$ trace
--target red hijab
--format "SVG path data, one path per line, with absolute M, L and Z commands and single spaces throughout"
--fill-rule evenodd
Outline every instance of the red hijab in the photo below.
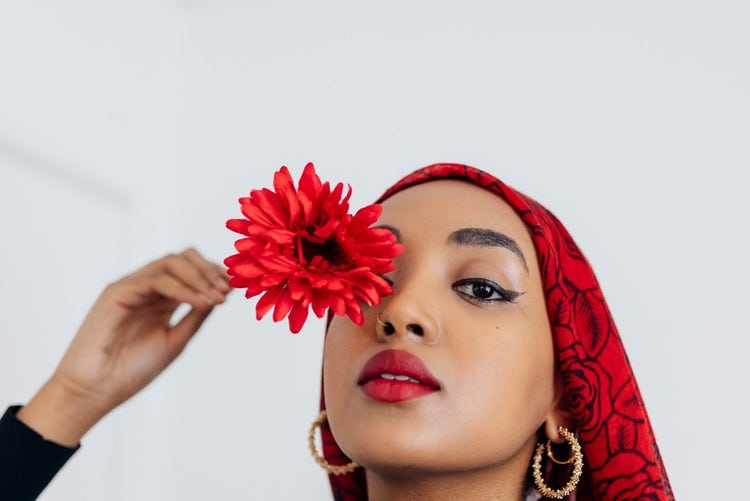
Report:
M 573 497 L 578 500 L 621 500 L 629 499 L 670 500 L 674 498 L 639 389 L 617 330 L 591 267 L 567 231 L 554 215 L 534 200 L 512 189 L 490 174 L 469 166 L 454 164 L 434 164 L 415 171 L 399 181 L 379 198 L 378 203 L 411 186 L 439 179 L 459 179 L 471 182 L 499 196 L 513 208 L 529 229 L 537 254 L 557 358 L 557 365 L 565 385 L 567 401 L 585 458 L 584 473 Z M 367 500 L 365 476 L 362 467 L 349 474 L 329 477 L 335 499 L 343 501 Z M 326 422 L 321 428 L 324 456 L 332 464 L 347 464 L 350 460 L 340 451 Z M 321 410 L 325 406 L 321 387 Z

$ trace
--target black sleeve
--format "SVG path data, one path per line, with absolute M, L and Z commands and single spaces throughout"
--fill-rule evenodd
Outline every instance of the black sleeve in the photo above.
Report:
M 35 431 L 16 419 L 16 413 L 21 406 L 15 406 L 9 408 L 0 420 L 0 501 L 23 501 L 36 499 L 60 469 L 79 447 L 68 448 L 45 439 Z

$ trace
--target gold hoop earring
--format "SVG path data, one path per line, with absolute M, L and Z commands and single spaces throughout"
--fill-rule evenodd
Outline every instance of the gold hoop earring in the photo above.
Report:
M 546 445 L 547 455 L 554 463 L 561 464 L 567 464 L 574 463 L 573 471 L 570 479 L 566 485 L 559 489 L 551 489 L 544 481 L 541 474 L 541 467 L 542 455 L 545 449 L 545 445 L 539 443 L 534 454 L 532 466 L 534 482 L 540 493 L 546 497 L 556 499 L 562 499 L 573 491 L 576 487 L 581 477 L 583 465 L 583 454 L 581 451 L 581 445 L 573 433 L 562 427 L 557 428 L 560 433 L 570 445 L 571 451 L 571 455 L 566 461 L 561 461 L 554 457 L 551 447 L 551 443 L 548 439 Z
M 330 474 L 339 475 L 350 473 L 360 466 L 353 461 L 345 465 L 333 465 L 326 461 L 326 459 L 318 454 L 315 445 L 315 430 L 326 420 L 327 416 L 326 410 L 321 410 L 309 429 L 308 438 L 308 444 L 310 452 L 314 460 L 325 470 Z

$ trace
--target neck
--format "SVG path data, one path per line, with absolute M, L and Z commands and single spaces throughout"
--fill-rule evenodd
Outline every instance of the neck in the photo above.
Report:
M 367 470 L 367 488 L 369 501 L 399 501 L 426 500 L 435 501 L 465 499 L 481 501 L 502 501 L 507 500 L 518 501 L 523 499 L 528 463 L 519 465 L 500 465 L 483 469 L 457 472 L 421 473 L 410 471 Z

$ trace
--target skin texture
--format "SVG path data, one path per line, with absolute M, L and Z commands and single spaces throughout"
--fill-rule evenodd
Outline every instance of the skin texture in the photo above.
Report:
M 17 418 L 48 439 L 68 447 L 78 444 L 84 434 L 106 414 L 139 391 L 161 373 L 182 351 L 216 304 L 222 303 L 230 290 L 223 268 L 206 260 L 195 249 L 188 249 L 178 254 L 168 255 L 109 285 L 91 308 L 53 375 L 25 407 L 19 410 Z M 191 305 L 191 311 L 176 324 L 169 323 L 173 313 L 181 303 Z
M 370 499 L 520 499 L 539 427 L 555 442 L 562 442 L 556 427 L 568 425 L 568 416 L 560 404 L 561 384 L 555 374 L 553 346 L 535 251 L 523 222 L 503 200 L 477 186 L 457 180 L 441 180 L 410 187 L 385 201 L 379 223 L 396 229 L 405 248 L 390 276 L 395 290 L 381 305 L 366 309 L 364 327 L 358 327 L 346 318 L 336 317 L 330 325 L 324 349 L 324 387 L 329 422 L 340 449 L 366 469 Z M 370 357 L 385 349 L 405 350 L 419 357 L 440 382 L 440 390 L 405 402 L 384 403 L 365 396 L 357 383 L 361 369 Z M 507 248 L 494 245 L 465 245 L 448 242 L 449 234 L 463 228 L 484 228 L 506 235 L 516 242 L 524 259 Z M 477 295 L 493 300 L 501 296 L 468 279 L 485 279 L 520 294 L 511 301 L 479 301 Z M 396 329 L 391 333 L 375 320 L 377 315 Z

